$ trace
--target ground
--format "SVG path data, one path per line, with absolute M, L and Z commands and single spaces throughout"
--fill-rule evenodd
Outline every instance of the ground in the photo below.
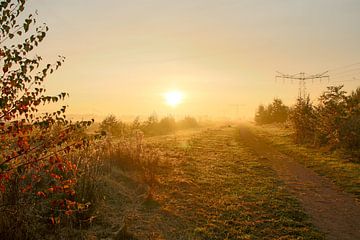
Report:
M 149 189 L 137 174 L 115 168 L 104 179 L 104 199 L 93 224 L 89 229 L 89 238 L 96 239 L 325 239 L 360 239 L 360 208 L 355 196 L 345 192 L 327 178 L 320 176 L 310 169 L 303 166 L 291 154 L 278 151 L 275 146 L 269 144 L 263 137 L 259 137 L 258 130 L 248 125 L 234 126 L 228 125 L 153 138 L 146 140 L 158 148 L 161 153 L 161 161 L 156 171 L 156 184 Z

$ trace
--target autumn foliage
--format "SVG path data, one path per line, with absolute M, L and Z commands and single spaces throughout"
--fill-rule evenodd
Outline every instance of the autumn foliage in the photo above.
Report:
M 5 239 L 4 234 L 14 233 L 13 238 L 29 238 L 26 232 L 16 231 L 27 224 L 29 220 L 36 216 L 43 221 L 52 224 L 59 224 L 62 217 L 83 209 L 83 205 L 76 200 L 76 192 L 74 187 L 77 180 L 78 171 L 77 167 L 67 155 L 75 149 L 79 149 L 87 145 L 89 141 L 83 133 L 83 128 L 87 126 L 92 122 L 79 122 L 73 123 L 67 120 L 65 116 L 66 106 L 61 106 L 56 112 L 39 112 L 40 106 L 58 102 L 67 97 L 67 93 L 62 92 L 55 96 L 47 95 L 43 84 L 47 77 L 60 67 L 64 61 L 64 57 L 59 56 L 59 60 L 52 64 L 43 63 L 42 57 L 35 55 L 34 50 L 44 39 L 49 28 L 45 25 L 38 25 L 34 13 L 24 16 L 26 0 L 2 0 L 0 4 L 0 114 L 0 210 L 0 238 Z

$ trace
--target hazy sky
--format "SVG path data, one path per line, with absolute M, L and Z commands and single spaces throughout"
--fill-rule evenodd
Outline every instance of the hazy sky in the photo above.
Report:
M 147 115 L 155 111 L 160 114 L 222 115 L 229 116 L 236 114 L 235 104 L 239 104 L 240 116 L 253 116 L 257 104 L 270 102 L 274 97 L 280 97 L 288 104 L 294 103 L 298 89 L 298 83 L 287 81 L 275 81 L 276 71 L 292 74 L 304 71 L 310 74 L 320 73 L 328 70 L 332 81 L 344 81 L 347 90 L 360 86 L 360 80 L 354 81 L 354 77 L 360 78 L 360 0 L 183 0 L 179 1 L 171 0 L 29 0 L 29 7 L 39 10 L 39 22 L 46 22 L 50 28 L 49 34 L 37 52 L 51 61 L 59 54 L 67 57 L 64 66 L 50 78 L 46 85 L 51 93 L 62 91 L 68 91 L 71 97 L 67 102 L 70 106 L 70 113 L 90 113 L 104 115 L 111 113 L 122 115 Z M 185 95 L 185 102 L 175 109 L 165 105 L 162 97 L 163 93 L 173 89 L 182 90 Z M 312 97 L 316 97 L 329 83 L 316 81 L 308 84 L 308 89 Z M 355 64 L 346 68 L 341 66 Z

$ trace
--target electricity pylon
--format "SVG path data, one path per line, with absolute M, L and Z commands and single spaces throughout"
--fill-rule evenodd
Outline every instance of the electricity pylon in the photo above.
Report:
M 306 96 L 306 81 L 312 80 L 313 82 L 315 79 L 319 79 L 320 81 L 324 78 L 328 79 L 329 81 L 330 76 L 326 74 L 329 72 L 327 71 L 320 74 L 308 75 L 307 75 L 303 72 L 298 73 L 293 75 L 285 74 L 278 72 L 277 71 L 278 75 L 275 76 L 277 80 L 279 78 L 285 79 L 296 80 L 300 81 L 299 82 L 299 97 L 301 98 L 305 98 Z

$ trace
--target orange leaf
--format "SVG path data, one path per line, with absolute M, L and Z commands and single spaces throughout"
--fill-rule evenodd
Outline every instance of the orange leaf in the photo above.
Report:
M 64 212 L 66 213 L 65 214 L 69 216 L 72 215 L 73 211 L 72 210 L 68 210 Z
M 45 199 L 46 195 L 44 192 L 40 191 L 39 191 L 35 194 L 40 197 L 44 197 Z

